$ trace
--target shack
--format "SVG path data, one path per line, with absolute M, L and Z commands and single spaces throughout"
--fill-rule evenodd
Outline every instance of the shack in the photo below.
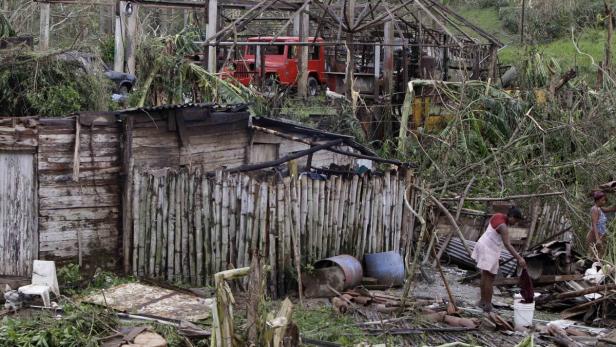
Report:
M 222 107 L 211 104 L 188 104 L 132 109 L 111 113 L 82 113 L 60 119 L 34 118 L 0 118 L 0 177 L 5 182 L 0 189 L 0 240 L 7 249 L 0 264 L 0 276 L 29 276 L 32 259 L 46 259 L 61 262 L 79 262 L 86 271 L 97 268 L 120 269 L 136 275 L 199 284 L 209 282 L 213 273 L 224 269 L 246 265 L 254 251 L 269 259 L 278 291 L 283 291 L 291 266 L 301 261 L 311 261 L 343 251 L 361 256 L 364 252 L 407 249 L 412 229 L 411 216 L 402 209 L 404 192 L 413 179 L 412 171 L 404 163 L 380 158 L 351 137 L 310 128 L 290 121 L 251 116 L 244 105 Z M 374 170 L 378 162 L 386 164 L 386 171 L 379 173 Z

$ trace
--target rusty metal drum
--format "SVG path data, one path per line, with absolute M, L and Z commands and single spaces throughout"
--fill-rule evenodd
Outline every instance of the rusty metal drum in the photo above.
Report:
M 316 269 L 329 267 L 333 266 L 337 266 L 341 268 L 345 276 L 344 285 L 345 289 L 352 288 L 362 283 L 363 271 L 361 263 L 354 257 L 350 255 L 339 255 L 332 257 L 328 258 L 317 261 L 314 265 Z

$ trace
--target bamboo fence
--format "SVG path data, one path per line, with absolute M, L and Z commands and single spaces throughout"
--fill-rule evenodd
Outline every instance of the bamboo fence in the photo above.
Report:
M 214 274 L 225 270 L 250 266 L 252 251 L 257 251 L 270 267 L 269 288 L 272 293 L 285 293 L 294 283 L 299 265 L 312 263 L 320 259 L 340 254 L 351 254 L 361 260 L 364 254 L 385 251 L 399 251 L 404 257 L 411 244 L 414 219 L 404 206 L 403 195 L 414 179 L 410 172 L 395 174 L 387 172 L 380 176 L 332 176 L 325 180 L 314 180 L 305 175 L 296 178 L 262 181 L 245 174 L 226 174 L 219 170 L 213 178 L 200 171 L 183 169 L 178 171 L 166 170 L 153 172 L 133 171 L 131 220 L 132 244 L 130 257 L 134 276 L 162 279 L 171 282 L 183 282 L 199 286 L 213 283 Z M 416 197 L 409 197 L 413 205 L 419 201 Z

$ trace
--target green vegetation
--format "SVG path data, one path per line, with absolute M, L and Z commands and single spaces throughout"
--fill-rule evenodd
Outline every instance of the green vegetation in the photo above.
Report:
M 304 337 L 341 344 L 343 346 L 354 346 L 360 343 L 365 342 L 372 344 L 385 343 L 388 345 L 403 345 L 400 339 L 390 336 L 369 336 L 361 329 L 355 325 L 356 322 L 351 315 L 341 315 L 334 313 L 331 307 L 303 308 L 296 306 L 293 313 L 293 322 L 298 326 L 299 330 Z
M 0 14 L 0 38 L 2 38 L 11 37 L 15 35 L 15 32 L 6 17 L 1 13 Z
M 48 54 L 42 55 L 32 52 L 12 52 L 7 56 L 0 56 L 3 63 L 0 66 L 0 115 L 7 116 L 17 116 L 40 115 L 51 117 L 65 116 L 74 112 L 85 110 L 94 110 L 103 111 L 108 109 L 111 98 L 111 83 L 103 76 L 102 72 L 88 73 L 80 62 L 57 59 L 56 54 Z
M 597 0 L 585 1 L 562 1 L 548 0 L 534 4 L 532 8 L 527 8 L 526 15 L 525 36 L 527 45 L 520 46 L 520 8 L 518 2 L 503 0 L 460 0 L 449 3 L 453 8 L 470 21 L 499 38 L 506 46 L 499 53 L 500 62 L 507 65 L 519 65 L 529 54 L 538 53 L 542 54 L 547 61 L 554 58 L 563 69 L 577 68 L 579 78 L 591 85 L 595 84 L 597 68 L 586 54 L 591 55 L 597 64 L 603 59 L 606 39 L 606 32 L 604 28 L 603 1 Z M 578 53 L 573 42 L 573 37 L 579 48 L 584 54 Z
M 201 53 L 200 47 L 194 43 L 200 36 L 198 29 L 190 26 L 177 35 L 159 38 L 155 37 L 148 37 L 141 44 L 137 57 L 137 75 L 141 76 L 142 82 L 138 91 L 133 94 L 129 103 L 133 106 L 141 106 L 158 105 L 162 103 L 183 103 L 187 100 L 194 102 L 213 102 L 221 104 L 227 104 L 250 103 L 253 113 L 259 115 L 267 113 L 266 106 L 263 98 L 253 90 L 242 85 L 221 79 L 210 73 L 199 64 L 186 58 Z
M 100 345 L 100 338 L 114 334 L 118 320 L 113 314 L 106 310 L 92 306 L 78 305 L 68 302 L 63 302 L 64 313 L 61 319 L 57 319 L 52 311 L 41 311 L 23 319 L 15 319 L 5 315 L 0 326 L 0 346 L 11 347 L 15 346 L 30 347 L 64 346 L 69 347 L 92 347 Z

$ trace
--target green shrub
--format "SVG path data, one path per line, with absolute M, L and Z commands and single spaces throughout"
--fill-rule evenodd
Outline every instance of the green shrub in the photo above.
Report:
M 0 64 L 0 115 L 11 116 L 19 116 L 38 115 L 50 117 L 58 117 L 84 110 L 93 111 L 104 111 L 108 109 L 111 92 L 111 82 L 100 73 L 88 74 L 80 63 L 73 61 L 67 61 L 56 59 L 53 55 L 39 56 L 34 53 L 19 53 L 13 56 L 3 57 L 3 64 Z

